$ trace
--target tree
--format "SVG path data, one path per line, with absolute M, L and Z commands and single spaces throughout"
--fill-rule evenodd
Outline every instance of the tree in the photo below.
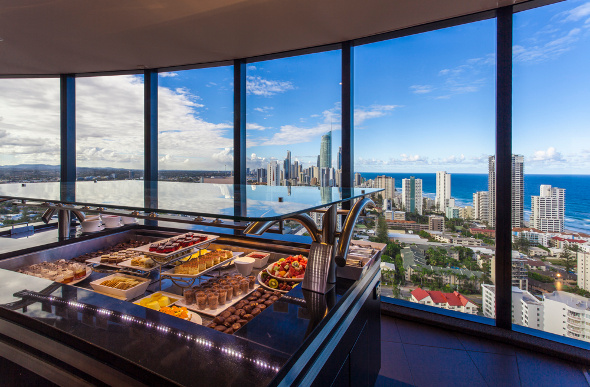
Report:
M 560 256 L 564 261 L 564 265 L 565 267 L 566 273 L 570 273 L 570 270 L 573 266 L 573 258 L 572 249 L 570 246 L 566 246 Z
M 383 216 L 379 216 L 377 224 L 376 239 L 377 242 L 382 243 L 388 243 L 389 241 L 388 231 L 387 224 Z
M 527 255 L 530 247 L 530 242 L 528 239 L 521 236 L 515 240 L 514 244 L 513 244 L 515 249 Z

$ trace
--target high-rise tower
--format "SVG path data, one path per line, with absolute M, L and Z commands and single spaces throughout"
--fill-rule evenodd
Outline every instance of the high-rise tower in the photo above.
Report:
M 288 149 L 287 154 L 287 156 L 285 162 L 284 171 L 285 169 L 285 179 L 287 180 L 293 178 L 291 172 L 291 165 L 292 167 L 291 158 L 291 153 Z
M 331 145 L 332 139 L 332 133 L 331 131 L 326 134 L 322 136 L 321 140 L 320 157 L 320 163 L 319 168 L 332 168 L 332 158 L 331 160 L 332 149 Z
M 512 166 L 511 170 L 512 182 L 512 189 L 511 196 L 512 200 L 511 217 L 512 228 L 524 227 L 524 212 L 523 208 L 524 202 L 524 156 L 512 154 Z M 496 175 L 495 156 L 489 156 L 489 163 L 488 188 L 489 195 L 488 200 L 488 222 L 490 227 L 495 227 L 496 215 Z
M 421 215 L 422 213 L 422 179 L 416 179 L 413 176 L 408 179 L 402 179 L 402 197 L 404 208 L 406 212 L 414 212 Z
M 554 187 L 550 185 L 540 185 L 540 196 L 531 196 L 531 211 L 530 226 L 545 232 L 564 232 L 565 207 L 565 189 Z
M 451 175 L 443 171 L 437 171 L 436 174 L 436 189 L 435 206 L 438 212 L 444 212 L 448 205 L 448 201 L 451 197 Z

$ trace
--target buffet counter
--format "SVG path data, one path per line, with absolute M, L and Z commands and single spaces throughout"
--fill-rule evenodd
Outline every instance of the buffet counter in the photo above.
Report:
M 325 294 L 303 289 L 300 285 L 283 292 L 260 288 L 254 292 L 274 301 L 231 334 L 216 330 L 214 317 L 192 310 L 200 318 L 189 321 L 132 303 L 160 291 L 182 299 L 184 284 L 155 270 L 142 274 L 149 284 L 145 292 L 127 301 L 94 292 L 89 284 L 110 275 L 108 269 L 97 263 L 88 276 L 73 286 L 16 272 L 27 265 L 63 259 L 67 261 L 123 243 L 135 241 L 139 244 L 149 243 L 187 231 L 135 225 L 107 232 L 101 232 L 28 250 L 6 254 L 0 262 L 0 355 L 18 364 L 27 359 L 28 368 L 46 379 L 74 385 L 80 382 L 139 385 L 238 385 L 242 386 L 287 385 L 373 385 L 380 366 L 380 322 L 379 278 L 380 249 L 367 259 L 359 279 L 338 278 Z M 261 251 L 270 253 L 269 264 L 287 256 L 308 253 L 310 245 L 244 236 L 217 235 L 210 249 L 223 249 L 244 254 Z M 192 285 L 237 273 L 231 262 L 198 278 Z M 253 270 L 254 277 L 264 268 Z

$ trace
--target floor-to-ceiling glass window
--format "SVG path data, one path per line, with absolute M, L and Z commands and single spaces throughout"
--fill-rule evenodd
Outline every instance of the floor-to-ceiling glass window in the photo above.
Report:
M 494 186 L 494 174 L 488 172 L 495 150 L 495 77 L 496 20 L 491 19 L 355 47 L 354 64 L 355 185 L 363 187 L 379 187 L 385 190 L 375 198 L 378 206 L 357 227 L 356 234 L 360 238 L 387 244 L 382 260 L 384 295 L 422 304 L 481 316 L 494 317 L 494 282 L 495 234 L 489 199 Z
M 144 130 L 143 114 L 144 94 L 143 75 L 118 75 L 112 76 L 80 77 L 76 79 L 76 148 L 77 180 L 131 180 L 143 178 Z
M 247 67 L 247 153 L 248 183 L 275 186 L 315 186 L 327 195 L 331 195 L 331 187 L 341 186 L 341 50 L 330 51 L 251 63 Z M 306 236 L 306 230 L 297 223 L 286 223 L 285 232 Z M 317 224 L 321 225 L 321 214 L 311 213 Z
M 216 67 L 159 73 L 158 106 L 158 156 L 159 180 L 188 182 L 221 183 L 233 183 L 233 66 Z
M 590 175 L 590 71 L 590 1 L 570 0 L 563 2 L 514 14 L 513 77 L 513 149 L 516 169 L 523 168 L 522 181 L 518 180 L 513 189 L 522 189 L 522 202 L 513 205 L 513 223 L 513 323 L 553 333 L 590 343 Z
M 60 181 L 60 78 L 49 79 L 0 79 L 0 184 Z M 0 230 L 4 227 L 11 227 L 16 224 L 39 222 L 43 209 L 26 207 L 22 208 L 13 206 L 11 202 L 0 203 Z

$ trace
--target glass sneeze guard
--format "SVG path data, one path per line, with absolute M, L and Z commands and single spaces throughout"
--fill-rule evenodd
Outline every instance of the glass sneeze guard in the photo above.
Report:
M 369 195 L 382 189 L 324 187 L 211 184 L 175 182 L 146 182 L 139 180 L 124 180 L 122 181 L 84 181 L 72 183 L 61 183 L 57 182 L 16 184 L 0 184 L 0 198 L 91 206 L 97 207 L 143 211 L 198 216 L 250 221 L 263 220 L 277 220 L 291 215 L 324 207 Z

